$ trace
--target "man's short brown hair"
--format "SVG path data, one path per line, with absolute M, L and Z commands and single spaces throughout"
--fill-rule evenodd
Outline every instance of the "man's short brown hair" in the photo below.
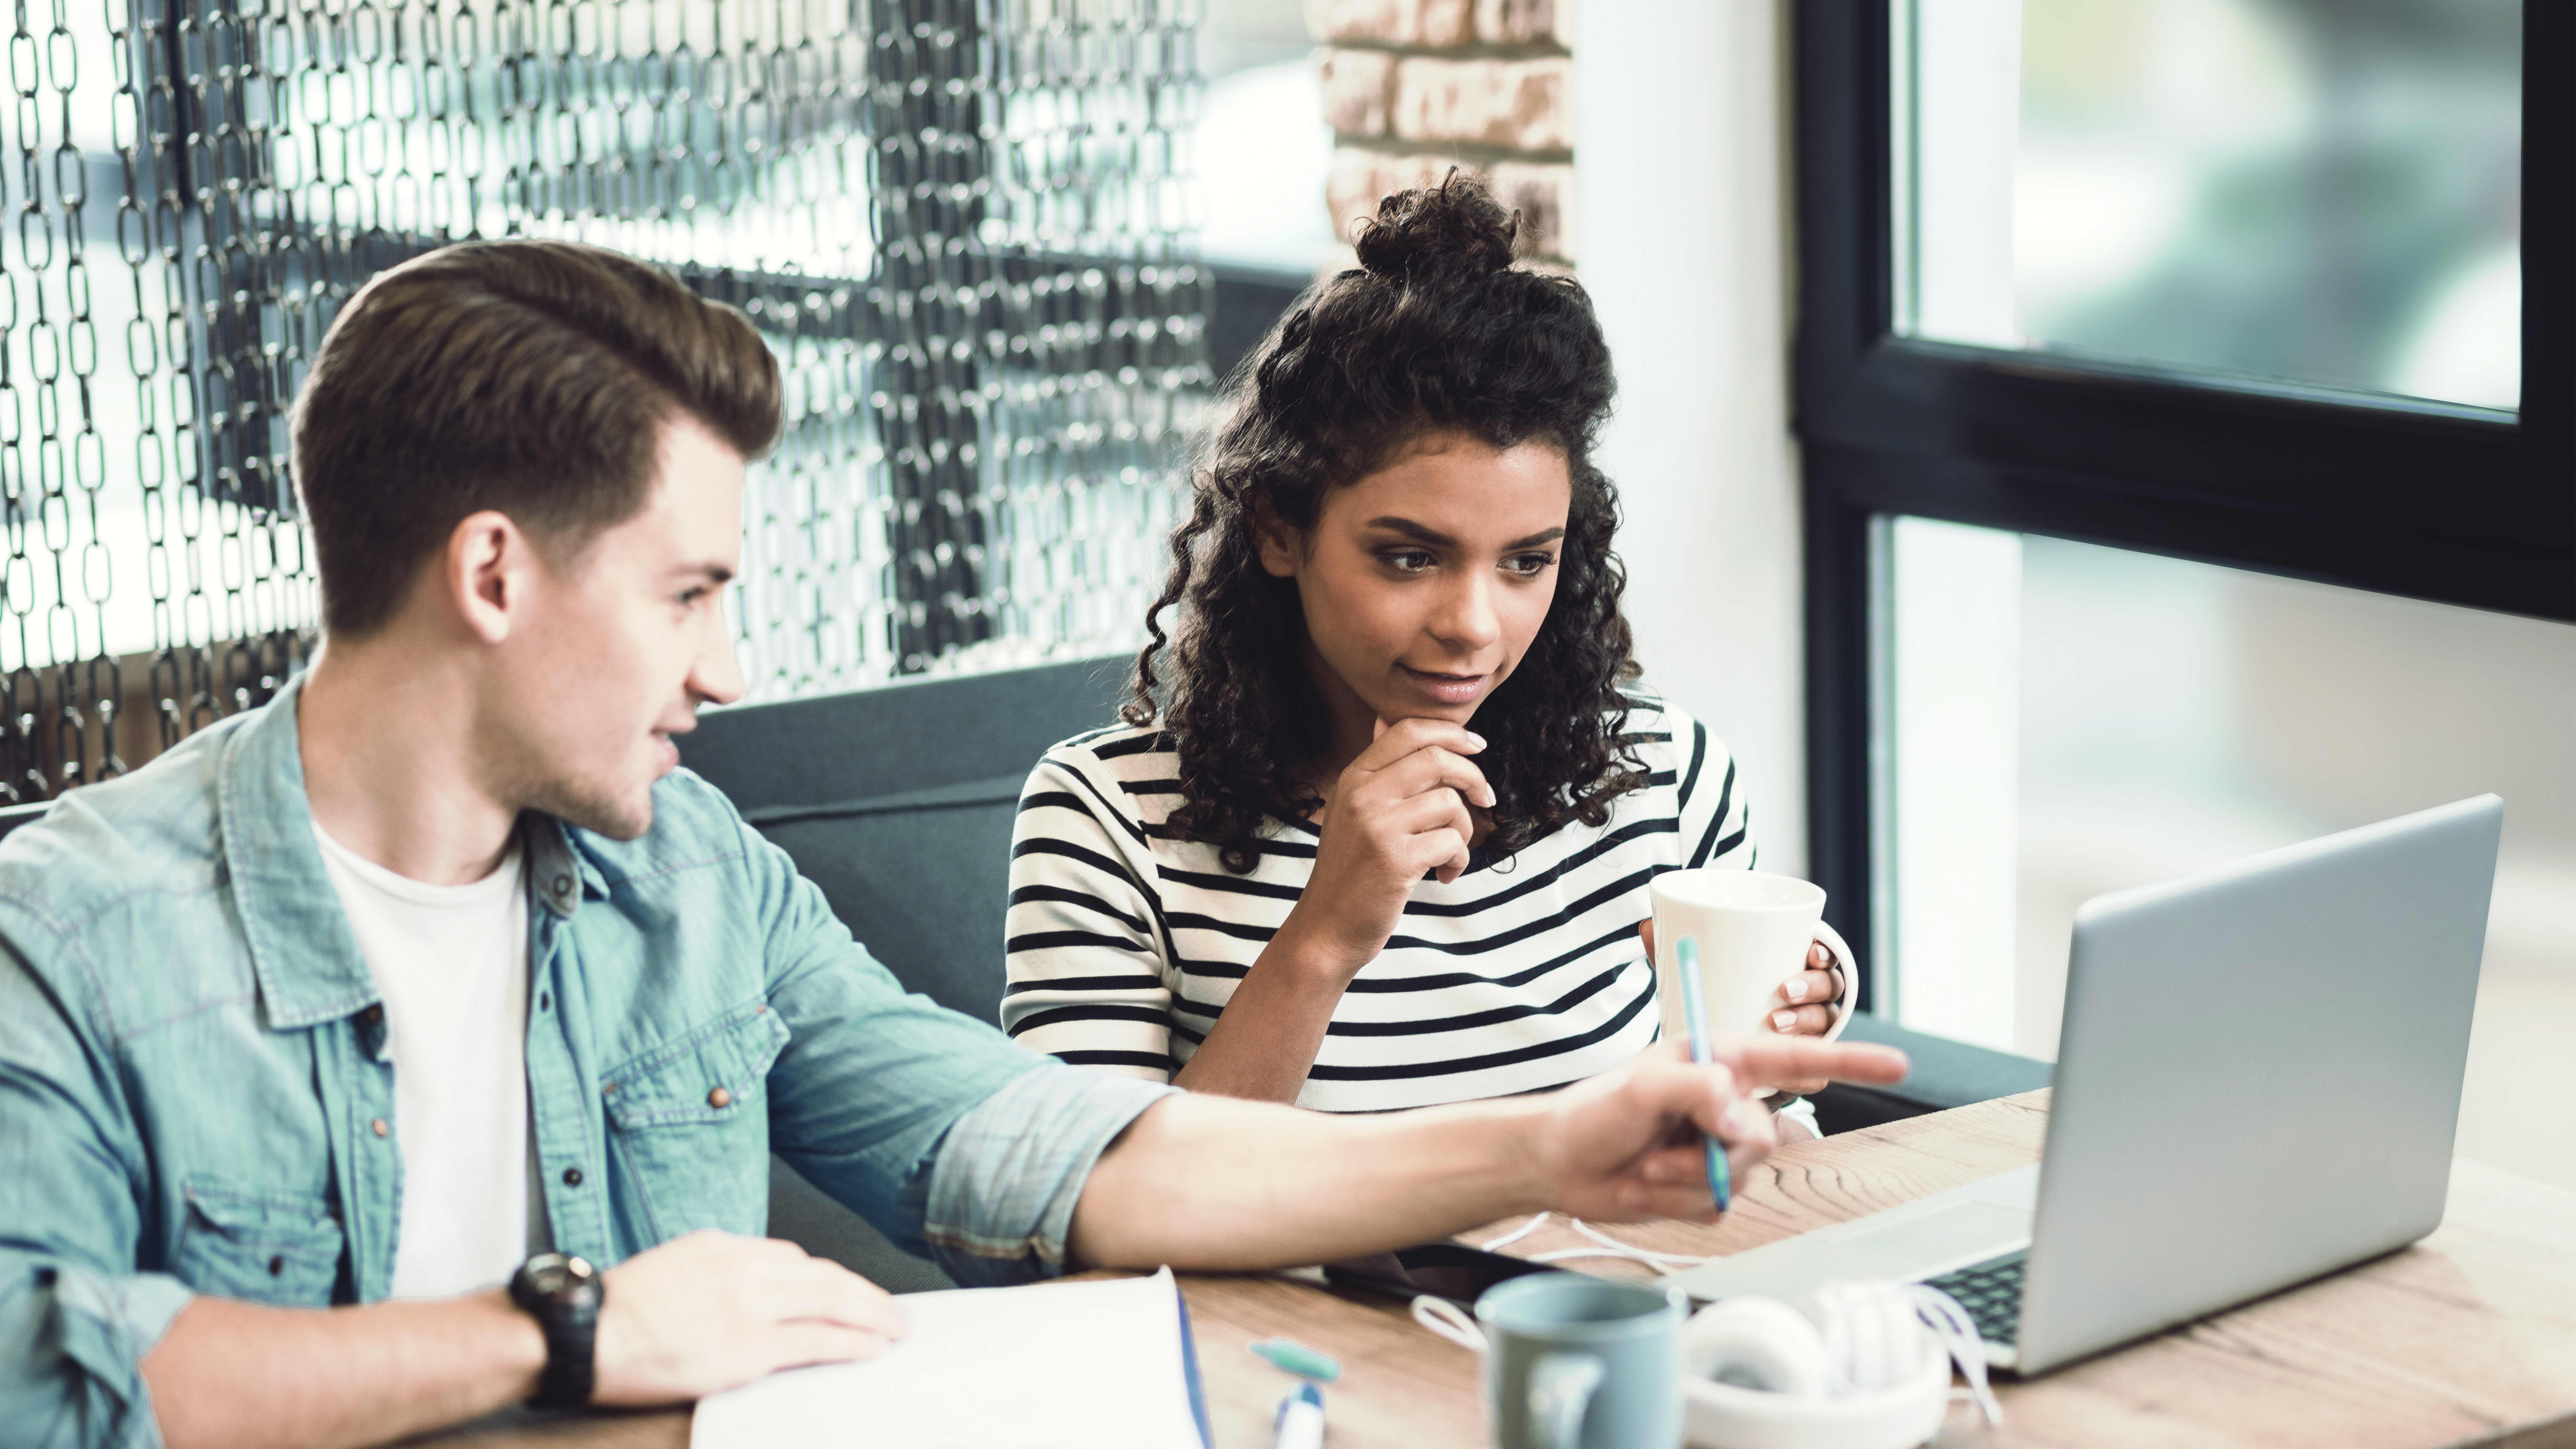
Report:
M 353 298 L 332 325 L 293 410 L 293 472 L 317 546 L 325 630 L 355 637 L 389 622 L 421 564 L 465 517 L 488 508 L 508 515 L 558 559 L 575 555 L 601 531 L 638 514 L 649 500 L 664 423 L 686 414 L 750 460 L 765 452 L 780 432 L 781 392 L 776 360 L 740 311 L 698 297 L 665 271 L 606 249 L 553 241 L 511 240 L 453 245 L 385 271 Z

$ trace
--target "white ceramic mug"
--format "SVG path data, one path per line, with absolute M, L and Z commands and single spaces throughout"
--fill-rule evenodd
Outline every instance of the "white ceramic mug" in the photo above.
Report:
M 1695 937 L 1709 1029 L 1719 1035 L 1764 1031 L 1775 991 L 1791 976 L 1806 970 L 1810 944 L 1822 942 L 1830 949 L 1843 984 L 1824 1040 L 1838 1038 L 1849 1021 L 1857 976 L 1850 947 L 1820 918 L 1827 892 L 1809 882 L 1785 875 L 1733 869 L 1667 871 L 1651 884 L 1658 993 L 1665 1039 L 1688 1040 L 1676 953 L 1681 937 Z

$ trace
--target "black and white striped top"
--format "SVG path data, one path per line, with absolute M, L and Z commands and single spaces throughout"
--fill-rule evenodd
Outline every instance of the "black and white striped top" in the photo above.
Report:
M 1755 853 L 1733 763 L 1721 743 L 1680 711 L 1642 703 L 1628 719 L 1651 784 L 1617 798 L 1605 827 L 1568 824 L 1497 866 L 1481 863 L 1449 884 L 1420 881 L 1386 950 L 1359 972 L 1337 1008 L 1298 1105 L 1327 1111 L 1382 1111 L 1563 1086 L 1625 1062 L 1657 1037 L 1654 979 L 1635 927 L 1651 914 L 1647 884 L 1657 873 L 1685 866 L 1751 867 Z M 1031 774 L 1017 814 L 1008 911 L 1008 990 L 1001 1007 L 1003 1026 L 1025 1045 L 1095 1069 L 1166 1080 L 1185 1063 L 1309 880 L 1319 837 L 1307 824 L 1275 824 L 1252 875 L 1227 872 L 1214 845 L 1173 839 L 1162 822 L 1181 803 L 1174 753 L 1157 730 L 1119 727 L 1080 736 L 1050 750 Z

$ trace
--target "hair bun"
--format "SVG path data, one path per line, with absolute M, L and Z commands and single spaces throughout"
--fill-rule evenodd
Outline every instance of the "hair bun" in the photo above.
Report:
M 1371 273 L 1399 284 L 1445 273 L 1482 276 L 1510 268 L 1518 229 L 1518 213 L 1504 210 L 1481 181 L 1454 168 L 1441 185 L 1396 193 L 1381 200 L 1376 216 L 1362 222 L 1354 245 L 1359 263 Z

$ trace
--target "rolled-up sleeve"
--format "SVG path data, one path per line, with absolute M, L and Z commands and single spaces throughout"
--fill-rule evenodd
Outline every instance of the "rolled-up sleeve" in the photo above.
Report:
M 177 1279 L 161 1274 L 108 1275 L 70 1267 L 37 1265 L 21 1252 L 0 1250 L 0 1271 L 7 1272 L 8 1286 L 0 1291 L 0 1441 L 19 1449 L 79 1446 L 89 1449 L 157 1449 L 162 1442 L 140 1374 L 139 1363 L 193 1295 Z
M 961 1284 L 1016 1282 L 1060 1271 L 1075 1201 L 1094 1161 L 1129 1121 L 1170 1087 L 1073 1068 L 1014 1043 L 995 1027 L 909 993 L 859 945 L 782 851 L 755 836 L 749 843 L 750 878 L 768 922 L 768 1000 L 790 1035 L 768 1076 L 770 1147 L 808 1181 L 866 1219 L 899 1248 L 932 1256 Z
M 963 1286 L 988 1286 L 1029 1281 L 1063 1272 L 1072 1220 L 1084 1184 L 1100 1156 L 1137 1116 L 1176 1087 L 1053 1064 L 1010 1081 L 950 1127 L 934 1159 L 928 1191 L 923 1235 L 943 1269 Z
M 117 1105 L 107 1052 L 63 1008 L 58 982 L 38 976 L 18 951 L 0 945 L 0 1161 L 9 1165 L 0 1175 L 0 1443 L 20 1449 L 84 1448 L 151 1449 L 162 1442 L 140 1373 L 140 1363 L 191 1295 L 174 1277 L 133 1272 L 139 1227 L 136 1190 L 125 1164 L 134 1146 Z

